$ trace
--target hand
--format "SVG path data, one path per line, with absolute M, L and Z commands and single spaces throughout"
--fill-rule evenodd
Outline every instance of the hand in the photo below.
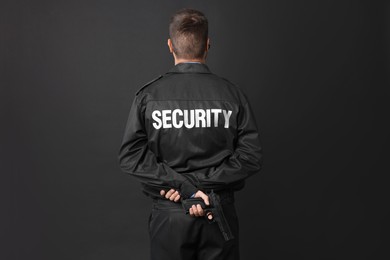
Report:
M 197 206 L 193 205 L 189 210 L 189 212 L 191 216 L 199 217 L 204 216 L 205 216 L 206 213 L 202 208 L 200 204 L 195 205 Z M 202 198 L 207 206 L 210 205 L 209 202 L 209 197 L 203 192 L 199 190 L 195 193 L 194 197 L 197 198 Z M 212 214 L 209 213 L 208 215 L 207 213 L 207 217 L 210 221 L 213 217 Z
M 160 193 L 160 195 L 165 197 L 165 198 L 175 202 L 178 202 L 180 199 L 181 198 L 179 192 L 177 190 L 171 189 L 167 192 L 165 190 L 161 190 Z

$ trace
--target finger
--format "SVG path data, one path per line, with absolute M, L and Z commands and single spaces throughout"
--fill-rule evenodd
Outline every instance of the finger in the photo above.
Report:
M 189 210 L 190 215 L 193 216 L 193 214 L 194 216 L 193 211 L 191 207 Z
M 204 194 L 203 196 L 202 194 L 202 198 L 207 206 L 208 204 L 209 206 L 209 197 L 208 196 Z
M 191 208 L 192 209 L 192 213 L 196 218 L 196 214 L 198 214 L 198 211 L 197 211 L 195 206 L 193 204 Z
M 194 205 L 192 205 L 193 214 L 197 217 L 199 216 L 199 214 L 196 206 Z
M 164 196 L 166 192 L 164 191 L 166 190 L 161 190 L 160 193 L 161 196 Z
M 172 201 L 177 197 L 175 196 L 179 195 L 178 191 L 176 191 L 168 198 Z
M 165 195 L 165 198 L 169 199 L 170 197 L 175 191 L 174 189 L 170 189 Z
M 170 197 L 169 199 L 172 201 L 176 198 L 177 195 L 179 195 L 178 191 L 175 191 Z
M 192 207 L 194 211 L 194 215 L 198 217 L 199 217 L 199 213 L 198 208 L 194 205 L 192 205 Z
M 180 199 L 180 194 L 178 194 L 174 200 L 176 202 L 178 202 Z
M 208 219 L 211 220 L 213 219 L 213 216 L 211 212 L 209 212 L 206 214 Z
M 199 216 L 204 216 L 204 212 L 200 204 L 197 204 L 197 211 L 198 209 Z

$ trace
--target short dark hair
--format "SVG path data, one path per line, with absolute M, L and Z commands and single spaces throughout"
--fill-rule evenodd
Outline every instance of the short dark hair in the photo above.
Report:
M 198 10 L 190 9 L 185 8 L 179 11 L 174 14 L 171 18 L 169 29 L 169 33 L 172 43 L 175 54 L 179 58 L 195 59 L 202 58 L 206 50 L 206 46 L 208 37 L 208 21 L 204 14 Z

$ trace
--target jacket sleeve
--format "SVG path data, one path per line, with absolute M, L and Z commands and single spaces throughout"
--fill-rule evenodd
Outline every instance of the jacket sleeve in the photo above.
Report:
M 226 156 L 221 164 L 210 168 L 204 169 L 204 171 L 187 174 L 188 178 L 194 178 L 192 182 L 201 189 L 221 189 L 225 188 L 229 185 L 239 182 L 260 171 L 262 167 L 263 158 L 259 135 L 255 120 L 252 111 L 248 102 L 246 102 L 241 108 L 238 114 L 237 129 L 237 140 L 235 148 L 230 155 Z
M 180 191 L 180 194 L 185 198 L 189 197 L 198 190 L 186 177 L 176 172 L 165 163 L 158 161 L 155 155 L 148 147 L 148 141 L 144 121 L 144 112 L 139 101 L 140 97 L 137 95 L 134 99 L 128 118 L 122 143 L 120 149 L 118 157 L 119 164 L 122 171 L 135 177 L 142 183 L 159 188 L 173 188 Z

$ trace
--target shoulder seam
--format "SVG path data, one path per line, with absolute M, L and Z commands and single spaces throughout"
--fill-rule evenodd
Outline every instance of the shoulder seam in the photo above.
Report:
M 234 83 L 227 79 L 228 78 L 218 76 L 219 78 L 225 81 L 231 85 L 237 88 L 238 88 L 238 85 Z
M 156 81 L 162 78 L 163 76 L 164 75 L 159 75 L 159 76 L 150 81 L 145 84 L 137 91 L 135 95 L 137 95 L 146 87 Z

